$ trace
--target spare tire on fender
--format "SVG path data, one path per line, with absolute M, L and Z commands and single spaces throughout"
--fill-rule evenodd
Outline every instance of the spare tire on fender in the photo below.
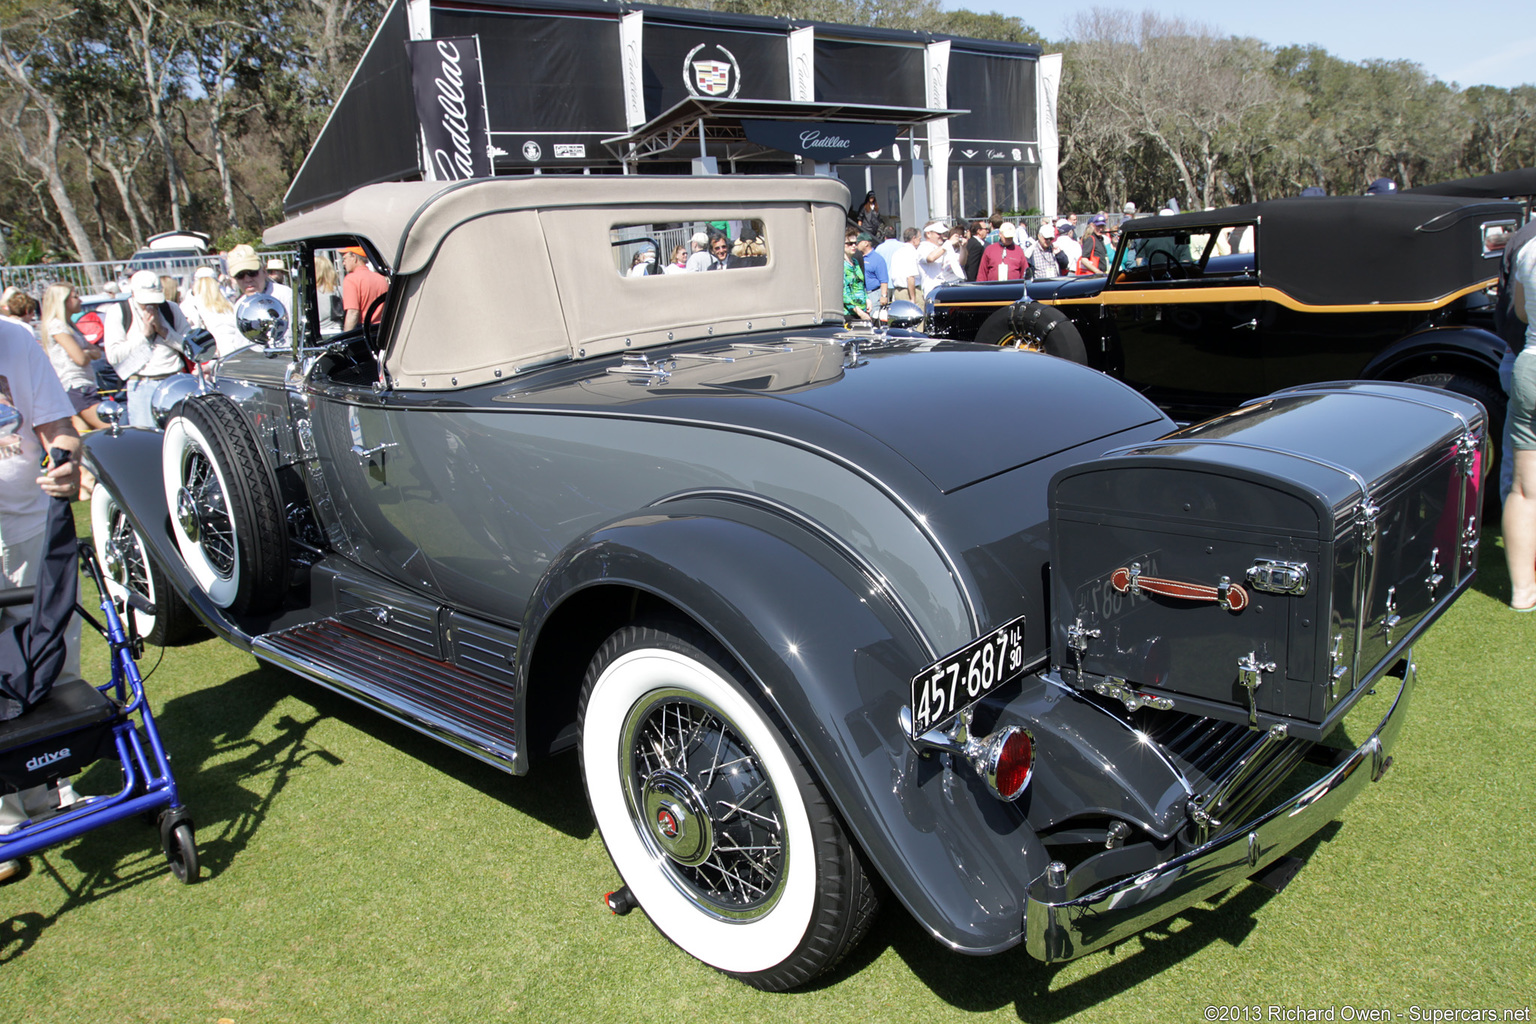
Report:
M 217 606 L 241 614 L 265 611 L 279 604 L 286 589 L 288 561 L 287 533 L 276 479 L 236 405 L 223 394 L 207 394 L 184 400 L 166 423 L 162 453 L 164 487 L 178 549 L 193 578 Z
M 1086 365 L 1086 348 L 1080 332 L 1067 315 L 1058 309 L 1033 300 L 1026 299 L 994 312 L 983 322 L 974 339 L 978 343 L 1045 353 Z

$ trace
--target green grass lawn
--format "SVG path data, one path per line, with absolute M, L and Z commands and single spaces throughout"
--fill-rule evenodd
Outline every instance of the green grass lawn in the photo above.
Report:
M 152 828 L 127 821 L 33 858 L 30 876 L 0 888 L 0 1022 L 132 1022 L 690 1021 L 1202 1021 L 1208 1004 L 1256 1008 L 1267 1021 L 1270 1008 L 1385 1008 L 1409 1021 L 1412 1008 L 1529 1008 L 1536 1000 L 1536 774 L 1531 765 L 1536 617 L 1508 613 L 1502 551 L 1489 533 L 1478 583 L 1417 648 L 1421 681 L 1392 770 L 1301 851 L 1310 862 L 1280 896 L 1247 884 L 1112 949 L 1049 968 L 1018 950 L 982 960 L 949 953 L 922 933 L 898 905 L 889 905 L 851 960 L 807 992 L 764 995 L 690 960 L 653 930 L 642 913 L 613 918 L 600 901 L 617 879 L 587 811 L 573 755 L 539 764 L 528 778 L 508 777 L 212 639 L 166 651 L 148 684 L 198 834 L 204 879 L 190 888 L 171 878 Z M 79 788 L 98 792 L 114 784 L 115 766 L 96 764 Z M 87 673 L 104 671 L 104 644 L 87 642 Z

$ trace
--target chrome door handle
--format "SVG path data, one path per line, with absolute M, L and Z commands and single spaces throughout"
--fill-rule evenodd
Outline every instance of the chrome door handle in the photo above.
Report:
M 386 449 L 397 447 L 399 443 L 389 442 L 383 442 L 371 448 L 363 448 L 361 445 L 355 444 L 351 446 L 351 452 L 358 457 L 360 461 L 366 460 L 375 454 Z
M 1235 325 L 1233 330 L 1256 330 L 1259 324 L 1258 318 L 1243 323 Z

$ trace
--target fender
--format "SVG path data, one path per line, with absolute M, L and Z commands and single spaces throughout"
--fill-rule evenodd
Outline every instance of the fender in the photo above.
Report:
M 115 435 L 109 431 L 95 431 L 84 436 L 82 446 L 87 467 L 119 500 L 120 506 L 147 546 L 166 579 L 206 625 L 217 634 L 245 650 L 250 650 L 251 638 L 195 584 L 180 555 L 171 531 L 170 516 L 164 493 L 161 460 L 163 433 L 143 428 L 125 428 Z
M 1376 355 L 1362 370 L 1362 377 L 1373 379 L 1401 379 L 1403 368 L 1417 364 L 1423 364 L 1432 357 L 1438 357 L 1435 367 L 1443 372 L 1469 369 L 1485 372 L 1490 381 L 1496 381 L 1497 370 L 1505 349 L 1503 340 L 1491 332 L 1480 328 L 1467 326 L 1427 327 L 1403 337 Z M 1426 366 L 1416 372 L 1430 372 Z
M 893 595 L 840 545 L 790 514 L 731 497 L 675 500 L 601 528 L 567 549 L 547 571 L 530 603 L 517 656 L 517 721 L 524 724 L 531 665 L 546 626 L 564 602 L 590 588 L 611 585 L 636 588 L 663 598 L 717 638 L 761 688 L 756 696 L 783 725 L 805 755 L 874 868 L 924 928 L 954 949 L 980 954 L 1006 949 L 1021 940 L 1027 885 L 1051 859 L 1027 819 L 1030 795 L 1011 805 L 992 797 L 968 768 L 916 753 L 899 727 L 899 711 L 909 700 L 911 676 L 936 657 Z M 1148 822 L 1175 783 L 1168 769 L 1148 756 L 1131 732 L 1097 709 L 1030 675 L 1019 694 L 984 713 L 1032 724 L 1052 771 L 1081 779 L 1102 772 L 1106 755 L 1123 770 L 1120 780 L 1081 796 L 1081 807 L 1040 806 L 1047 819 L 1105 808 Z

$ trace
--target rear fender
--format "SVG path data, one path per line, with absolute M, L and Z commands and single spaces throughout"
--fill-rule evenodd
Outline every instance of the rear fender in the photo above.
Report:
M 1505 349 L 1503 340 L 1489 331 L 1467 326 L 1429 327 L 1407 335 L 1376 355 L 1361 372 L 1364 378 L 1382 380 L 1401 380 L 1421 374 L 1443 372 L 1468 374 L 1497 384 L 1497 370 Z
M 951 947 L 977 953 L 998 951 L 1020 941 L 1026 888 L 1050 858 L 1024 815 L 1030 800 L 1008 805 L 989 794 L 968 768 L 917 755 L 898 724 L 914 673 L 935 658 L 893 595 L 831 539 L 772 510 L 721 499 L 687 499 L 609 525 L 569 548 L 547 573 L 531 602 L 518 657 L 518 721 L 524 724 L 527 689 L 541 682 L 528 676 L 547 621 L 572 597 L 590 588 L 615 584 L 657 595 L 717 638 L 760 687 L 755 697 L 779 720 L 804 754 L 876 871 L 924 927 Z M 1027 722 L 1045 713 L 1082 720 L 1041 731 L 1043 743 L 1060 749 L 1055 775 L 1064 779 L 1103 778 L 1102 792 L 1057 794 L 1049 803 L 1056 814 L 1106 807 L 1123 812 L 1137 800 L 1099 771 L 1106 748 L 1124 746 L 1128 764 L 1134 760 L 1127 731 L 1099 721 L 1103 713 L 1047 688 L 1037 677 L 1027 677 L 1024 694 L 977 716 Z

